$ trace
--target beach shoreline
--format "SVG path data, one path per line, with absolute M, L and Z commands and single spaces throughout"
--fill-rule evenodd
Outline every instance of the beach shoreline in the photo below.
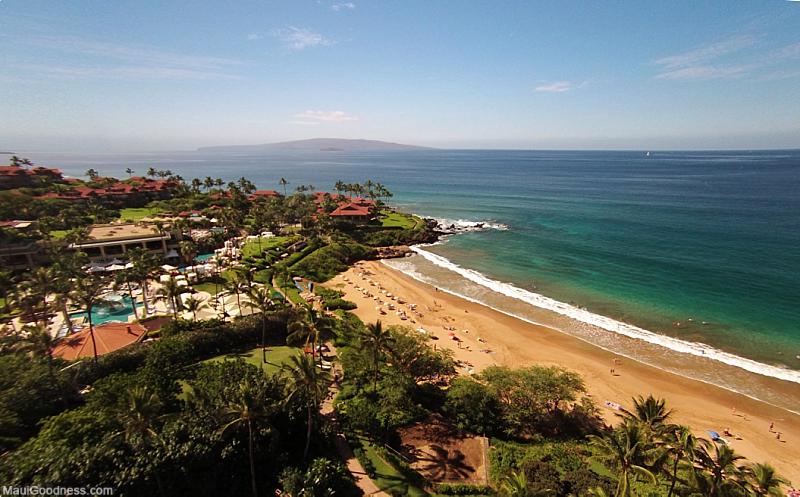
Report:
M 587 389 L 608 423 L 616 422 L 614 411 L 606 406 L 607 401 L 629 407 L 633 396 L 651 394 L 666 398 L 669 406 L 675 410 L 675 422 L 691 426 L 697 435 L 708 438 L 706 431 L 731 432 L 738 437 L 729 437 L 733 448 L 753 462 L 770 462 L 787 478 L 795 482 L 800 481 L 800 444 L 800 415 L 738 393 L 685 377 L 624 357 L 548 327 L 531 323 L 486 306 L 437 289 L 378 261 L 371 261 L 357 264 L 324 285 L 345 292 L 345 298 L 359 305 L 353 312 L 366 323 L 380 319 L 388 325 L 400 324 L 423 329 L 433 337 L 435 346 L 453 350 L 456 359 L 465 363 L 458 371 L 463 374 L 477 373 L 491 365 L 518 367 L 535 364 L 548 366 L 556 365 L 577 371 L 583 376 Z M 377 294 L 385 303 L 392 302 L 396 310 L 379 312 L 374 298 Z M 402 300 L 402 304 L 380 293 L 380 288 Z M 408 302 L 417 304 L 415 312 L 407 308 Z M 401 309 L 405 311 L 405 320 L 396 313 Z M 769 429 L 770 423 L 775 423 L 774 433 Z M 365 290 L 374 297 L 364 296 Z

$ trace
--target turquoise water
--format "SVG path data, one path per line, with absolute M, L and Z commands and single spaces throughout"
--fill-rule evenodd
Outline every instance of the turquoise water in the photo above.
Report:
M 39 163 L 59 167 L 76 176 L 92 166 L 102 174 L 123 174 L 124 169 L 168 168 L 185 177 L 221 176 L 226 181 L 248 176 L 259 188 L 278 188 L 278 178 L 286 177 L 292 185 L 312 184 L 329 189 L 337 179 L 349 182 L 370 178 L 385 184 L 396 194 L 392 202 L 420 214 L 441 218 L 492 222 L 492 229 L 450 237 L 446 242 L 423 250 L 446 258 L 437 265 L 430 261 L 416 266 L 441 278 L 463 278 L 462 274 L 442 272 L 449 262 L 479 272 L 488 279 L 542 295 L 682 342 L 663 344 L 677 351 L 686 342 L 792 371 L 800 371 L 800 163 L 800 151 L 714 152 L 655 152 L 648 158 L 639 152 L 460 151 L 419 151 L 383 153 L 292 153 L 263 156 L 203 156 L 196 154 L 173 154 L 101 157 L 30 156 Z M 605 334 L 613 338 L 617 331 L 606 325 Z M 604 347 L 615 348 L 605 337 Z M 737 362 L 721 355 L 720 361 Z
M 131 299 L 127 296 L 123 296 L 120 300 L 120 307 L 111 308 L 102 304 L 93 306 L 92 313 L 92 321 L 93 325 L 103 324 L 103 323 L 115 321 L 127 322 L 129 317 L 134 314 Z M 86 312 L 70 313 L 71 318 L 76 319 L 84 318 L 88 315 Z M 137 309 L 141 310 L 143 304 L 137 304 Z
M 195 259 L 198 263 L 204 263 L 214 256 L 214 254 L 213 253 L 209 253 L 207 254 L 202 254 L 198 255 Z

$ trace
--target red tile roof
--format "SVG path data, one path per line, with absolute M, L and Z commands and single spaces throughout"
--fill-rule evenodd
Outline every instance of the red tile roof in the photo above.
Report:
M 331 217 L 368 217 L 372 215 L 369 208 L 364 206 L 353 203 L 347 203 L 340 206 L 332 212 L 330 214 Z
M 101 355 L 109 353 L 139 341 L 146 331 L 141 325 L 133 323 L 106 323 L 93 327 L 94 338 L 97 345 L 97 354 Z M 72 360 L 83 357 L 94 357 L 92 337 L 87 327 L 81 331 L 68 336 L 61 340 L 54 349 L 53 354 L 67 360 Z

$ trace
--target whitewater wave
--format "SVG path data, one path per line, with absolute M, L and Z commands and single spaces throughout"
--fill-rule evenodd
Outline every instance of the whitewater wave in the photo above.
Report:
M 509 229 L 508 225 L 502 223 L 491 221 L 476 221 L 461 219 L 439 218 L 433 218 L 437 223 L 437 229 L 443 232 L 450 233 L 457 233 L 492 230 L 505 231 Z
M 488 277 L 477 271 L 462 267 L 439 255 L 424 250 L 423 246 L 419 245 L 410 247 L 416 253 L 437 266 L 450 270 L 475 283 L 498 293 L 594 326 L 610 332 L 666 348 L 677 352 L 713 360 L 754 373 L 800 384 L 800 371 L 762 363 L 720 350 L 702 343 L 686 341 L 652 332 L 645 329 L 585 310 L 571 305 Z M 419 279 L 419 275 L 412 275 Z

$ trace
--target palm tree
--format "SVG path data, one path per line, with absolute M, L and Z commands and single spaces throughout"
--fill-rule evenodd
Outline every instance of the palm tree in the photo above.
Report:
M 84 275 L 75 279 L 73 286 L 72 300 L 81 304 L 85 310 L 87 317 L 89 331 L 92 341 L 94 362 L 96 363 L 98 357 L 96 340 L 94 334 L 92 312 L 94 305 L 101 301 L 101 295 L 104 290 L 106 285 L 106 281 L 98 277 Z
M 693 466 L 694 470 L 693 475 L 695 485 L 700 492 L 709 497 L 721 497 L 729 495 L 731 488 L 739 488 L 743 486 L 742 480 L 744 467 L 739 462 L 745 458 L 738 455 L 727 445 L 720 443 L 710 442 L 704 439 L 699 439 Z
M 650 394 L 646 399 L 641 395 L 633 399 L 633 411 L 621 409 L 621 414 L 617 414 L 624 419 L 632 421 L 640 425 L 649 433 L 654 433 L 663 427 L 672 414 L 672 410 L 666 408 L 666 401 L 662 398 L 656 399 Z
M 380 320 L 378 320 L 373 324 L 368 324 L 359 338 L 359 348 L 364 351 L 370 354 L 373 370 L 373 387 L 376 392 L 380 365 L 380 360 L 394 342 L 394 338 L 389 331 L 384 329 Z
M 132 283 L 140 280 L 139 276 L 134 267 L 117 272 L 115 275 L 115 279 L 114 283 L 115 289 L 125 288 L 131 301 L 134 316 L 137 321 L 140 319 L 133 291 Z
M 150 454 L 152 446 L 159 442 L 159 436 L 156 430 L 157 423 L 161 417 L 162 404 L 156 393 L 152 392 L 145 386 L 135 385 L 124 393 L 122 406 L 117 413 L 117 419 L 123 429 L 115 435 L 123 436 L 128 444 L 136 451 L 142 454 Z M 164 495 L 163 484 L 159 473 L 155 468 L 153 472 L 160 495 Z
M 22 288 L 33 298 L 40 303 L 40 319 L 42 327 L 46 327 L 48 322 L 48 308 L 47 299 L 53 288 L 54 272 L 50 268 L 40 267 L 32 271 Z
M 133 173 L 135 172 L 132 168 L 128 167 L 125 171 L 128 175 L 129 173 L 129 178 L 131 178 Z
M 158 298 L 167 301 L 171 306 L 174 319 L 178 320 L 179 298 L 180 294 L 183 293 L 183 289 L 173 277 L 168 280 L 161 284 L 163 285 L 156 291 Z
M 671 470 L 666 472 L 671 480 L 671 485 L 667 497 L 672 497 L 678 478 L 678 470 L 681 463 L 693 460 L 696 446 L 696 440 L 688 427 L 680 426 L 676 426 L 671 430 L 664 430 L 664 436 L 659 443 L 665 450 L 665 456 L 673 458 Z
M 207 304 L 203 301 L 193 296 L 189 296 L 183 303 L 185 310 L 191 312 L 193 317 L 193 321 L 197 321 L 196 312 L 206 306 Z
M 155 168 L 151 167 L 147 169 L 147 176 L 149 176 L 153 178 L 157 175 L 157 172 Z
M 617 468 L 619 472 L 618 482 L 615 493 L 615 497 L 629 497 L 631 493 L 631 477 L 635 478 L 642 477 L 652 482 L 656 481 L 655 475 L 645 467 L 646 461 L 650 455 L 644 434 L 637 424 L 629 422 L 602 436 L 589 435 L 588 439 L 596 451 L 598 459 L 602 460 Z
M 323 371 L 318 371 L 314 359 L 307 354 L 300 354 L 290 358 L 290 363 L 284 365 L 283 369 L 288 373 L 287 394 L 287 403 L 299 398 L 305 403 L 307 414 L 307 431 L 303 458 L 306 459 L 308 455 L 313 425 L 314 414 L 319 411 L 320 400 L 324 397 L 329 384 L 327 374 Z
M 96 180 L 99 176 L 99 174 L 95 169 L 91 168 L 85 172 L 86 177 L 87 175 L 91 181 L 96 181 Z
M 129 259 L 134 265 L 133 269 L 136 275 L 140 280 L 142 290 L 143 308 L 144 315 L 149 314 L 148 301 L 148 281 L 150 277 L 158 267 L 159 262 L 156 256 L 149 252 L 139 248 L 132 249 L 127 252 Z
M 179 250 L 184 263 L 192 267 L 192 270 L 195 271 L 195 265 L 194 267 L 195 258 L 197 255 L 197 248 L 196 244 L 192 241 L 188 240 L 184 240 L 179 243 Z
M 241 276 L 237 273 L 233 273 L 233 277 L 225 280 L 224 286 L 225 290 L 232 294 L 236 295 L 238 310 L 239 308 L 239 314 L 242 315 L 242 308 L 240 298 L 240 294 L 247 291 L 247 285 Z
M 262 331 L 261 336 L 262 362 L 266 364 L 266 315 L 272 308 L 274 304 L 273 304 L 269 289 L 266 287 L 259 287 L 253 286 L 248 290 L 248 295 L 251 305 L 256 307 L 262 315 Z
M 784 495 L 781 487 L 789 485 L 789 482 L 777 474 L 775 469 L 770 464 L 755 463 L 746 468 L 745 473 L 745 477 L 746 485 L 750 492 L 757 497 L 780 497 Z
M 254 448 L 254 432 L 257 422 L 266 417 L 266 410 L 262 400 L 247 376 L 239 385 L 234 398 L 229 402 L 224 411 L 224 415 L 230 419 L 221 429 L 222 433 L 235 428 L 246 427 L 248 435 L 248 449 L 252 491 L 254 497 L 258 495 L 255 465 Z
M 53 350 L 57 342 L 55 338 L 50 334 L 46 328 L 39 325 L 27 325 L 23 328 L 24 338 L 20 348 L 24 351 L 31 352 L 34 356 L 44 358 L 47 363 L 51 376 L 53 371 Z
M 284 192 L 284 197 L 286 197 L 286 186 L 288 185 L 288 181 L 285 178 L 281 177 L 279 181 L 279 184 L 283 186 Z

